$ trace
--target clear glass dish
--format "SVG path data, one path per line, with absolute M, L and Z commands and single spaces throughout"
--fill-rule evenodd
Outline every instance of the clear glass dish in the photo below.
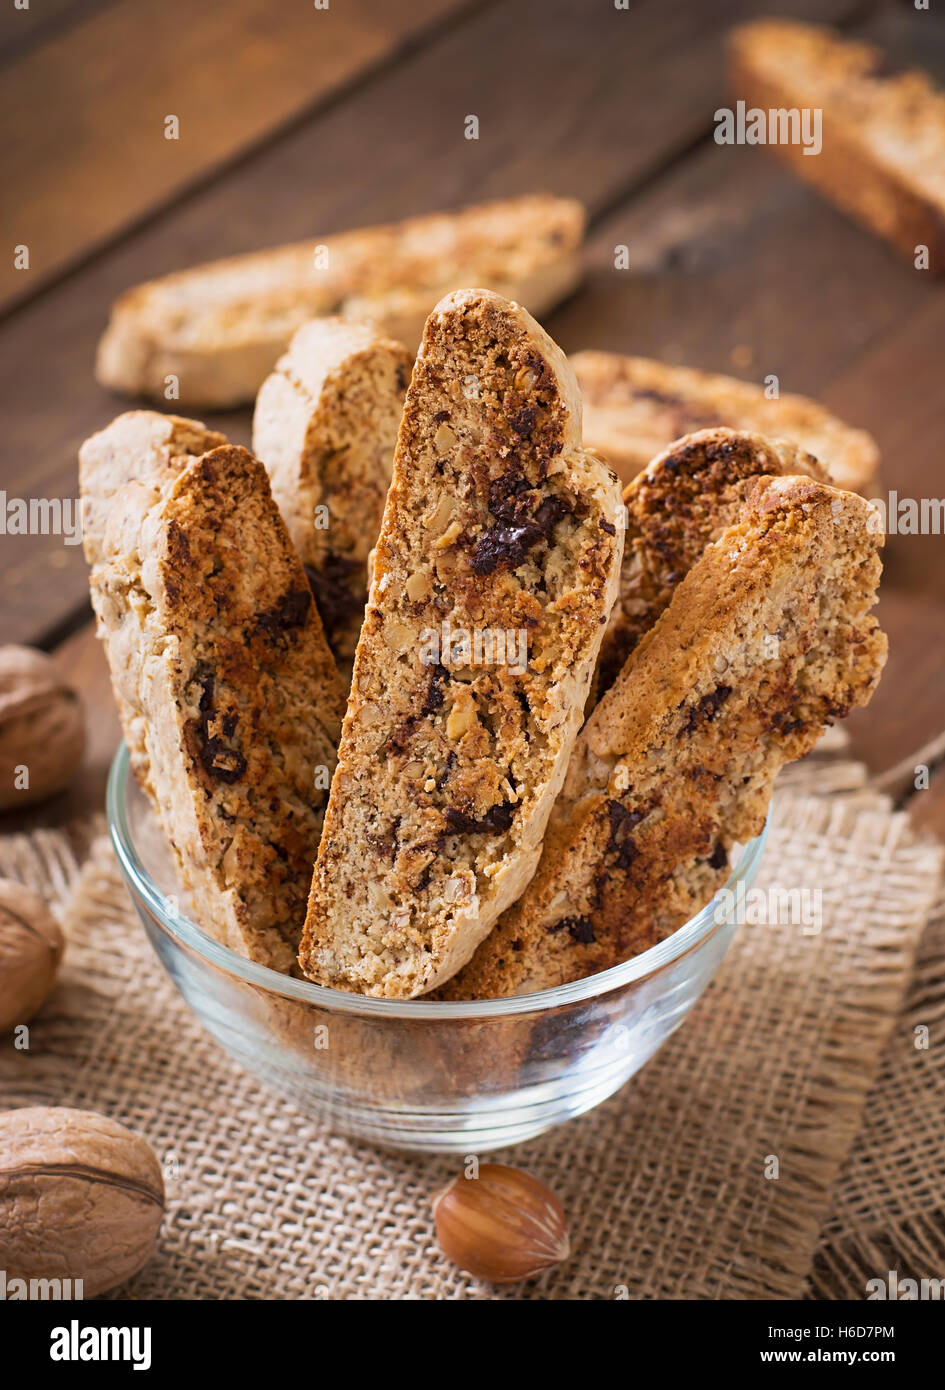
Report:
M 242 958 L 210 937 L 180 911 L 181 893 L 170 851 L 131 772 L 124 745 L 114 759 L 108 786 L 108 818 L 113 844 L 134 905 L 159 959 L 201 1024 L 247 1070 L 338 1131 L 387 1146 L 420 1151 L 482 1152 L 526 1140 L 604 1101 L 628 1080 L 678 1027 L 710 979 L 735 933 L 735 920 L 715 912 L 716 898 L 669 938 L 619 966 L 555 989 L 494 1001 L 458 1002 L 392 1001 L 339 992 L 285 976 Z M 726 887 L 732 891 L 753 881 L 763 852 L 764 833 L 744 846 Z

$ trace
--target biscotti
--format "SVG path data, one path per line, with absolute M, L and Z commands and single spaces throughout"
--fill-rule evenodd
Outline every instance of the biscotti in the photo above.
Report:
M 188 463 L 176 476 L 129 483 L 114 496 L 105 535 L 103 562 L 93 569 L 92 596 L 133 767 L 160 820 L 201 927 L 240 954 L 278 970 L 292 972 L 343 712 L 343 694 L 302 567 L 270 493 L 266 471 L 245 449 L 224 445 Z
M 349 676 L 367 597 L 366 559 L 378 536 L 391 473 L 393 454 L 414 357 L 402 346 L 367 325 L 330 317 L 311 321 L 296 332 L 287 352 L 263 384 L 257 397 L 253 425 L 253 452 L 267 468 L 274 497 L 307 572 L 326 636 L 343 674 Z
M 371 322 L 390 337 L 415 350 L 427 316 L 443 294 L 462 285 L 483 284 L 524 304 L 535 314 L 543 314 L 575 287 L 580 275 L 579 251 L 586 217 L 579 202 L 547 195 L 531 195 L 303 242 L 202 265 L 137 286 L 118 298 L 98 350 L 97 377 L 104 386 L 165 401 L 170 381 L 182 402 L 203 408 L 220 408 L 250 401 L 299 326 L 313 317 L 331 315 Z
M 131 411 L 118 416 L 109 426 L 93 435 L 82 444 L 79 454 L 79 474 L 82 514 L 83 547 L 89 564 L 94 567 L 104 560 L 104 534 L 113 497 L 129 481 L 177 475 L 190 460 L 227 443 L 225 436 L 208 429 L 199 422 L 151 411 Z
M 735 29 L 730 38 L 730 84 L 734 96 L 763 111 L 791 109 L 823 112 L 819 152 L 806 156 L 803 143 L 769 142 L 773 152 L 838 207 L 894 245 L 913 264 L 922 246 L 928 249 L 928 268 L 940 273 L 945 269 L 945 95 L 922 70 L 899 71 L 876 46 L 843 37 L 829 29 L 781 20 L 759 20 Z
M 627 523 L 619 593 L 602 644 L 593 691 L 594 703 L 613 685 L 630 653 L 668 605 L 677 586 L 700 557 L 706 546 L 734 521 L 750 480 L 765 475 L 805 474 L 826 482 L 831 481 L 817 460 L 788 441 L 768 441 L 760 435 L 715 428 L 682 437 L 654 459 L 624 490 Z
M 580 399 L 566 358 L 524 309 L 486 290 L 464 290 L 444 298 L 429 319 L 406 401 L 335 775 L 315 872 L 300 959 L 305 974 L 321 984 L 390 998 L 415 996 L 445 980 L 469 958 L 500 912 L 520 894 L 538 863 L 542 836 L 580 723 L 601 635 L 616 592 L 624 522 L 617 479 L 601 461 L 581 449 Z
M 876 495 L 879 452 L 870 434 L 845 424 L 819 404 L 803 396 L 790 394 L 768 399 L 762 387 L 730 377 L 666 364 L 655 360 L 598 351 L 582 351 L 570 357 L 582 392 L 585 445 L 601 450 L 626 483 L 679 436 L 718 426 L 790 439 L 815 458 L 829 460 L 831 477 L 837 486 L 868 496 Z
M 868 701 L 886 660 L 886 640 L 870 613 L 880 573 L 880 535 L 865 500 L 806 478 L 761 478 L 750 484 L 740 518 L 705 550 L 582 730 L 547 833 L 541 864 L 527 891 L 501 919 L 467 966 L 439 992 L 438 997 L 479 999 L 533 991 L 572 981 L 623 962 L 678 928 L 722 886 L 729 872 L 730 850 L 762 830 L 776 772 L 811 749 L 825 725 Z

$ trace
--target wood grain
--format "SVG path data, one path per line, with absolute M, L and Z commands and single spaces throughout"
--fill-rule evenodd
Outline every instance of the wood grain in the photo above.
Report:
M 869 706 L 855 712 L 843 723 L 851 739 L 851 752 L 878 778 L 911 759 L 919 760 L 928 748 L 938 742 L 945 727 L 945 703 L 942 696 L 945 649 L 945 595 L 929 595 L 904 592 L 883 581 L 877 613 L 889 640 L 889 656 L 885 672 Z M 897 795 L 909 789 L 903 780 L 883 788 Z
M 761 147 L 722 147 L 710 143 L 596 227 L 588 249 L 592 273 L 585 291 L 554 324 L 567 351 L 593 345 L 651 356 L 761 381 L 771 373 L 778 375 L 781 390 L 819 395 L 833 378 L 917 313 L 945 310 L 945 286 L 906 265 L 886 245 L 852 223 L 769 158 Z M 615 255 L 622 246 L 629 252 L 629 269 L 615 270 Z
M 945 503 L 945 371 L 945 292 L 938 287 L 906 321 L 878 338 L 870 349 L 832 378 L 823 398 L 832 408 L 870 429 L 878 440 L 883 456 L 883 482 L 888 511 L 895 512 L 889 494 L 896 493 L 898 501 L 932 499 Z M 945 602 L 945 533 L 932 534 L 891 534 L 887 540 L 885 563 L 888 581 L 904 592 L 939 596 Z M 929 641 L 945 665 L 945 625 L 929 632 Z M 945 699 L 940 692 L 940 699 L 945 726 Z
M 88 18 L 93 9 L 102 7 L 119 0 L 34 0 L 27 9 L 15 8 L 11 0 L 0 13 L 0 63 L 16 60 L 54 35 L 58 35 L 71 25 Z
M 275 131 L 397 49 L 433 21 L 466 7 L 461 0 L 346 0 L 323 10 L 297 0 L 274 9 L 270 0 L 227 0 L 226 5 L 194 5 L 191 0 L 139 0 L 93 10 L 83 22 L 57 33 L 10 68 L 0 92 L 0 129 L 17 131 L 18 138 L 0 143 L 0 186 L 17 190 L 17 205 L 0 220 L 4 248 L 26 243 L 30 253 L 30 270 L 16 270 L 8 253 L 0 263 L 0 306 L 25 297 L 99 245 Z M 179 121 L 179 139 L 164 138 L 168 115 Z

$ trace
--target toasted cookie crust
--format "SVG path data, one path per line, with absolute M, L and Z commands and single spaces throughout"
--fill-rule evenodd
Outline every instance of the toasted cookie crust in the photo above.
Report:
M 192 407 L 221 408 L 251 400 L 298 327 L 313 317 L 334 315 L 375 324 L 382 332 L 414 350 L 428 314 L 441 296 L 458 285 L 481 283 L 522 302 L 541 315 L 574 288 L 580 276 L 579 248 L 584 232 L 585 210 L 576 201 L 544 195 L 529 195 L 321 238 L 197 266 L 132 288 L 116 301 L 98 350 L 96 376 L 103 385 L 163 401 L 168 375 L 177 378 L 180 400 Z
M 93 572 L 92 596 L 132 763 L 165 831 L 201 927 L 237 952 L 280 971 L 292 971 L 343 710 L 343 695 L 302 568 L 271 495 L 265 470 L 245 449 L 223 445 L 186 464 L 175 477 L 129 483 L 114 496 L 105 535 L 104 560 Z
M 308 574 L 327 639 L 347 684 L 367 596 L 366 563 L 380 529 L 405 395 L 413 363 L 411 353 L 370 326 L 327 317 L 305 324 L 294 336 L 288 350 L 260 389 L 254 413 L 252 450 L 267 468 L 274 497 Z
M 448 999 L 501 997 L 557 986 L 623 962 L 677 929 L 722 886 L 729 872 L 729 850 L 761 831 L 779 766 L 808 752 L 826 725 L 869 699 L 885 662 L 886 640 L 870 613 L 881 568 L 872 513 L 863 499 L 808 479 L 779 476 L 750 483 L 740 519 L 707 547 L 582 730 L 548 830 L 540 867 L 524 895 L 504 914 L 467 966 L 436 995 Z
M 616 680 L 628 656 L 670 602 L 675 588 L 698 560 L 707 546 L 735 519 L 750 481 L 759 476 L 805 474 L 826 482 L 831 481 L 817 460 L 787 441 L 768 441 L 760 435 L 716 428 L 685 436 L 655 458 L 623 492 L 627 523 L 619 593 L 602 644 L 593 694 L 595 704 Z
M 618 577 L 623 517 L 617 480 L 606 466 L 580 448 L 580 400 L 564 355 L 523 309 L 486 290 L 466 290 L 447 296 L 430 317 L 408 392 L 335 776 L 314 878 L 300 960 L 305 973 L 322 984 L 376 995 L 411 997 L 435 986 L 466 961 L 499 913 L 520 893 L 537 865 L 544 828 L 582 718 L 588 686 Z
M 570 359 L 583 395 L 585 444 L 603 452 L 625 482 L 630 483 L 649 462 L 680 436 L 720 426 L 792 441 L 816 459 L 829 460 L 831 478 L 837 486 L 873 497 L 878 489 L 879 450 L 868 432 L 848 426 L 817 402 L 800 395 L 785 393 L 770 399 L 761 386 L 731 377 L 668 364 L 649 359 L 593 350 L 573 354 Z
M 190 460 L 227 443 L 224 435 L 206 428 L 202 423 L 181 417 L 140 410 L 123 413 L 115 418 L 109 426 L 93 435 L 82 444 L 79 454 L 79 472 L 82 512 L 84 552 L 90 565 L 95 566 L 104 560 L 104 535 L 112 502 L 118 490 L 128 482 L 156 478 L 164 480 L 180 472 Z
M 756 21 L 734 29 L 729 40 L 730 88 L 751 107 L 813 109 L 822 112 L 822 148 L 815 157 L 807 157 L 800 143 L 777 142 L 769 146 L 774 154 L 842 210 L 895 246 L 912 263 L 919 245 L 929 248 L 929 269 L 945 272 L 945 93 L 921 70 L 898 71 L 879 47 L 846 38 L 827 28 L 774 19 Z

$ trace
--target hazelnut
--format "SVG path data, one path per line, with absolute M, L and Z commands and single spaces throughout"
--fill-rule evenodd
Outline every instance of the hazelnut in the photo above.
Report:
M 158 1161 L 148 1144 L 119 1123 L 93 1113 L 64 1108 L 29 1107 L 0 1114 L 0 1235 L 8 1292 L 13 1279 L 57 1278 L 83 1281 L 82 1297 L 89 1298 L 107 1291 L 133 1276 L 150 1259 L 164 1212 L 164 1185 Z
M 565 1260 L 570 1252 L 565 1215 L 558 1200 L 544 1184 L 521 1170 L 493 1163 L 480 1166 L 477 1176 L 459 1176 L 434 1198 L 433 1207 L 438 1243 L 448 1258 L 470 1274 L 494 1283 L 510 1283 L 527 1279 Z
M 61 679 L 51 659 L 40 651 L 16 645 L 0 646 L 0 810 L 40 801 L 63 789 L 73 778 L 81 762 L 85 744 L 83 709 L 76 693 Z
M 40 1007 L 51 991 L 63 950 L 63 938 L 60 928 L 40 896 L 15 880 L 0 879 L 0 1034 L 16 1025 L 26 1023 Z

